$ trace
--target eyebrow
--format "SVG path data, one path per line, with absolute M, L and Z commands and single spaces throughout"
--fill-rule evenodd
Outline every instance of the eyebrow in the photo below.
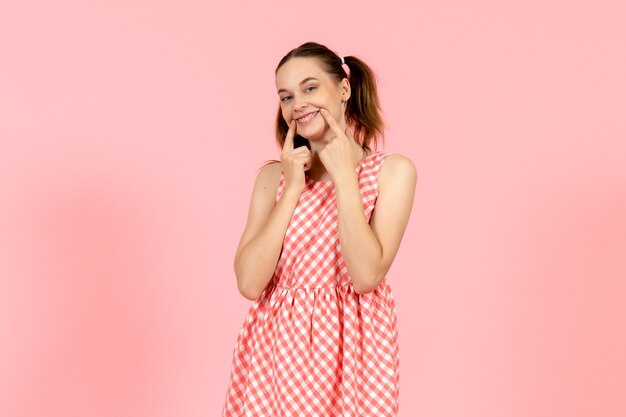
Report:
M 298 84 L 301 85 L 311 80 L 315 80 L 320 81 L 316 78 L 312 77 L 308 77 L 304 79 Z M 284 92 L 282 91 L 288 91 L 285 89 L 280 89 L 279 88 L 278 93 Z

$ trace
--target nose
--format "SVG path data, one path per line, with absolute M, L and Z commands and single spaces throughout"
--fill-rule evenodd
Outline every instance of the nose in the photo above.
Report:
M 295 103 L 295 105 L 294 106 L 296 111 L 299 111 L 306 107 L 307 104 L 303 102 L 299 102 L 301 101 L 298 99 L 294 99 Z

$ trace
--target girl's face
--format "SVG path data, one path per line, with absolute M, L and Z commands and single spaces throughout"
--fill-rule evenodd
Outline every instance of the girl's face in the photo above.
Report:
M 350 87 L 348 79 L 344 78 L 339 84 L 335 83 L 322 69 L 319 65 L 317 59 L 309 57 L 299 57 L 291 59 L 280 67 L 276 75 L 276 84 L 283 118 L 288 124 L 295 118 L 297 123 L 296 128 L 297 134 L 309 140 L 323 140 L 331 130 L 319 111 L 322 107 L 328 110 L 344 131 L 346 127 L 344 115 L 346 102 L 350 95 Z M 298 119 L 309 114 L 309 116 L 298 121 Z

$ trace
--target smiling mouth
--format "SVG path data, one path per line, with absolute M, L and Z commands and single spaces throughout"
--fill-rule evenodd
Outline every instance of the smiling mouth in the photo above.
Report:
M 297 121 L 296 122 L 300 124 L 304 123 L 305 124 L 314 118 L 319 114 L 319 109 L 318 111 L 311 113 L 308 115 L 295 120 Z

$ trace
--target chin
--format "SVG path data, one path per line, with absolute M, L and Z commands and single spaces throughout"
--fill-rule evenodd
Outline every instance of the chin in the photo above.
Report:
M 300 136 L 310 141 L 320 141 L 324 139 L 325 132 L 322 130 L 311 133 L 303 134 L 302 133 L 298 133 Z
M 308 135 L 298 134 L 302 137 L 310 141 L 316 141 L 321 139 L 322 138 L 318 135 L 313 135 L 313 136 L 306 134 Z

